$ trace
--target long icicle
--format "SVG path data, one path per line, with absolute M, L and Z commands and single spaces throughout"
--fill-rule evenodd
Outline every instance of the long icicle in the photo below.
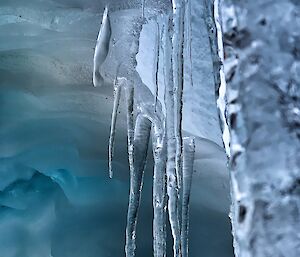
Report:
M 183 83 L 183 54 L 184 32 L 184 21 L 185 5 L 184 0 L 172 0 L 173 12 L 173 24 L 172 47 L 172 62 L 173 70 L 174 92 L 175 90 L 174 99 L 175 125 L 176 149 L 176 161 L 175 159 L 176 166 L 176 170 L 178 185 L 179 189 L 181 187 L 182 165 L 182 134 L 181 130 L 182 124 L 182 105 Z
M 161 40 L 160 35 L 160 31 L 159 24 L 160 23 L 156 22 L 157 28 L 156 41 L 155 50 L 156 54 L 155 61 L 154 69 L 155 79 L 154 84 L 155 82 L 155 92 L 154 107 L 154 111 L 156 114 L 157 107 L 158 95 L 159 91 L 158 80 L 159 60 L 160 56 L 160 42 Z
M 161 128 L 154 123 L 152 126 L 152 137 L 153 147 L 154 165 L 153 188 L 153 207 L 154 211 L 153 228 L 153 245 L 154 257 L 166 257 L 166 196 L 165 198 L 166 190 L 166 151 L 163 133 Z
M 133 170 L 133 160 L 134 142 L 133 144 L 134 136 L 134 89 L 133 85 L 124 78 L 124 85 L 126 102 L 127 110 L 127 130 L 128 150 L 128 154 L 130 170 Z
M 169 219 L 174 243 L 173 246 L 174 257 L 180 257 L 181 255 L 180 227 L 179 223 L 178 206 L 178 186 L 177 181 L 175 160 L 176 156 L 176 142 L 174 124 L 174 87 L 172 69 L 172 54 L 168 51 L 171 47 L 171 39 L 169 35 L 169 31 L 167 25 L 164 32 L 164 39 L 165 43 L 164 47 L 165 65 L 165 76 L 168 77 L 166 85 L 165 99 L 166 111 L 166 127 L 167 153 L 167 165 L 166 163 L 167 183 L 168 207 Z
M 145 168 L 147 153 L 149 140 L 151 129 L 151 122 L 145 117 L 141 115 L 138 115 L 135 128 L 134 135 L 134 141 L 132 142 L 134 146 L 133 151 L 132 161 L 132 165 L 130 169 L 130 189 L 128 209 L 127 217 L 126 238 L 126 242 L 125 251 L 127 257 L 135 257 L 136 242 L 136 229 L 138 213 L 139 205 L 140 205 L 141 193 L 143 182 L 144 168 Z
M 115 134 L 116 128 L 116 123 L 118 112 L 119 104 L 120 102 L 121 88 L 118 82 L 118 78 L 117 77 L 114 81 L 114 99 L 112 115 L 110 132 L 109 141 L 109 177 L 112 178 L 113 176 L 112 161 L 114 153 Z
M 193 87 L 193 76 L 192 72 L 193 68 L 192 53 L 192 39 L 191 20 L 191 5 L 190 0 L 186 0 L 186 5 L 185 3 L 186 8 L 184 18 L 184 30 L 186 34 L 186 36 L 184 36 L 184 45 L 186 49 L 186 52 L 187 62 L 189 66 L 190 84 L 191 87 Z
M 183 141 L 183 171 L 182 198 L 182 215 L 181 234 L 182 256 L 183 257 L 188 257 L 188 239 L 189 219 L 189 206 L 191 189 L 193 170 L 194 157 L 195 149 L 195 143 L 194 138 L 184 138 Z

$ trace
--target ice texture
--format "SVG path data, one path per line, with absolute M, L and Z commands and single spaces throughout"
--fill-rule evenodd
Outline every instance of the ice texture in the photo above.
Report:
M 165 178 L 161 171 L 165 169 L 165 152 L 161 145 L 166 143 L 163 139 L 161 126 L 166 114 L 164 99 L 164 86 L 156 87 L 164 82 L 164 56 L 163 45 L 164 30 L 168 29 L 164 14 L 173 10 L 169 1 L 110 1 L 80 0 L 34 0 L 28 1 L 2 0 L 0 4 L 0 139 L 0 191 L 0 252 L 2 257 L 41 257 L 124 256 L 126 217 L 129 186 L 129 172 L 126 147 L 128 131 L 129 145 L 140 140 L 147 141 L 147 136 L 151 137 L 148 159 L 144 170 L 145 147 L 127 150 L 134 159 L 137 154 L 140 163 L 132 163 L 139 176 L 132 188 L 138 193 L 142 174 L 144 179 L 135 239 L 137 256 L 153 256 L 152 223 L 157 223 L 155 237 L 157 256 L 164 250 L 168 256 L 172 255 L 172 239 L 168 226 L 163 225 L 167 215 L 165 208 Z M 183 95 L 182 125 L 184 137 L 195 137 L 193 184 L 190 189 L 191 162 L 189 158 L 183 159 L 182 167 L 188 179 L 182 187 L 185 203 L 179 213 L 185 219 L 190 212 L 190 227 L 183 221 L 181 230 L 189 231 L 189 256 L 232 256 L 230 230 L 227 209 L 229 205 L 228 178 L 226 171 L 226 157 L 222 144 L 216 107 L 211 57 L 204 19 L 205 10 L 202 1 L 191 1 L 184 17 L 187 34 L 184 63 L 186 91 Z M 97 87 L 93 87 L 93 58 L 98 35 L 100 40 L 109 50 L 96 66 L 100 74 Z M 106 5 L 111 29 L 111 34 L 98 34 Z M 111 167 L 114 172 L 112 180 L 108 179 L 108 153 L 113 159 Z M 129 219 L 135 222 L 136 205 L 133 204 Z M 185 145 L 183 140 L 183 151 L 191 152 L 192 143 Z M 134 222 L 128 229 L 129 234 L 133 235 Z M 143 109 L 132 113 L 143 102 Z M 187 241 L 186 234 L 182 234 L 182 243 Z M 149 134 L 149 117 L 151 117 L 151 134 Z M 191 189 L 191 198 L 186 197 Z M 108 152 L 109 136 L 111 143 Z M 131 94 L 135 95 L 133 104 Z M 139 128 L 133 133 L 134 126 Z M 158 159 L 154 162 L 152 156 Z
M 295 257 L 300 255 L 300 199 L 299 195 L 300 159 L 299 123 L 300 119 L 299 76 L 299 68 L 300 10 L 299 1 L 288 1 L 284 0 L 272 1 L 231 1 L 223 0 L 221 7 L 222 21 L 225 49 L 225 61 L 224 65 L 228 89 L 228 118 L 231 130 L 231 161 L 230 166 L 231 172 L 233 205 L 231 214 L 235 241 L 235 254 L 239 257 L 264 257 L 268 256 L 277 257 L 288 256 Z

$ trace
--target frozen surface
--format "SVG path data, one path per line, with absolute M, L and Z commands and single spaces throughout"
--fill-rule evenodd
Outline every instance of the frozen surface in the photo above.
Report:
M 270 256 L 275 257 L 288 256 L 295 257 L 300 255 L 300 200 L 299 196 L 300 160 L 300 151 L 299 130 L 300 126 L 299 69 L 300 9 L 299 1 L 224 1 L 221 7 L 222 13 L 225 49 L 225 69 L 228 86 L 228 111 L 231 130 L 231 158 L 232 194 L 234 201 L 232 212 L 233 230 L 235 238 L 235 252 L 238 257 L 263 257 Z
M 94 49 L 106 1 L 8 1 L 2 0 L 0 6 L 0 133 L 1 138 L 0 155 L 0 199 L 1 203 L 0 218 L 0 250 L 3 257 L 42 257 L 123 256 L 125 243 L 124 236 L 128 198 L 128 169 L 126 145 L 126 113 L 125 102 L 121 99 L 118 117 L 113 167 L 115 172 L 113 180 L 108 179 L 108 141 L 113 103 L 113 75 L 101 87 L 93 88 L 92 81 Z M 184 132 L 196 136 L 196 148 L 190 212 L 190 256 L 232 256 L 230 230 L 227 214 L 229 202 L 226 169 L 226 161 L 217 124 L 216 109 L 211 101 L 215 96 L 206 94 L 213 82 L 209 71 L 193 76 L 194 94 L 184 96 L 191 104 L 183 122 Z M 145 172 L 143 198 L 137 231 L 137 255 L 152 256 L 152 162 L 150 156 Z M 197 29 L 201 24 L 201 4 L 194 0 L 195 8 L 191 17 L 195 24 L 191 27 L 195 37 L 194 46 L 195 69 L 209 66 L 210 56 L 208 51 L 199 52 L 197 44 L 208 45 L 206 28 Z M 140 15 L 140 2 L 113 1 L 110 5 L 112 28 L 119 18 L 125 29 L 119 26 L 120 33 L 126 34 L 132 18 Z M 129 54 L 122 49 L 127 43 L 121 39 L 116 46 L 125 61 Z M 149 42 L 153 24 L 149 23 L 149 32 L 144 26 L 141 35 Z M 164 9 L 169 6 L 163 2 L 154 4 L 149 1 L 148 8 Z M 152 102 L 156 98 L 149 83 L 143 80 Z M 196 114 L 202 110 L 207 123 Z M 200 85 L 204 87 L 203 91 L 199 90 Z

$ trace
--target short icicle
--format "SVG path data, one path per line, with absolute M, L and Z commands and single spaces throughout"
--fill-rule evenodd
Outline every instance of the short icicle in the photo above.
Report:
M 189 218 L 189 206 L 191 189 L 193 170 L 193 169 L 195 146 L 194 138 L 193 138 L 188 137 L 183 139 L 183 171 L 182 198 L 182 215 L 181 234 L 182 256 L 183 257 L 188 257 L 188 240 Z
M 109 49 L 109 44 L 111 36 L 111 27 L 109 15 L 108 7 L 106 6 L 104 11 L 101 25 L 98 36 L 94 54 L 93 76 L 93 83 L 96 88 L 96 86 L 100 86 L 102 85 L 104 80 L 100 73 L 101 67 L 107 56 Z
M 135 257 L 136 242 L 136 231 L 138 212 L 139 207 L 140 203 L 141 193 L 143 182 L 144 168 L 145 168 L 147 153 L 149 140 L 151 129 L 151 122 L 145 117 L 140 114 L 137 118 L 135 126 L 133 145 L 132 165 L 130 169 L 130 189 L 128 209 L 127 217 L 126 238 L 126 245 L 125 247 L 126 257 Z
M 109 141 L 109 177 L 112 178 L 113 176 L 112 162 L 114 151 L 115 135 L 116 127 L 116 123 L 118 112 L 119 104 L 120 102 L 121 88 L 118 82 L 118 78 L 117 77 L 114 81 L 114 101 L 112 115 L 110 132 Z

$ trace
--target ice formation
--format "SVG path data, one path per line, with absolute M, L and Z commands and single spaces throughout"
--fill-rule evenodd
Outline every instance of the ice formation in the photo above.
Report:
M 219 0 L 159 1 L 145 0 L 0 0 L 0 189 L 0 255 L 4 257 L 72 257 L 124 256 L 124 244 L 128 256 L 180 256 L 200 257 L 233 256 L 228 213 L 229 195 L 225 148 L 230 159 L 233 204 L 231 213 L 236 257 L 299 256 L 299 52 L 299 0 L 255 1 L 222 0 L 219 7 Z M 231 142 L 229 154 L 229 134 L 225 119 L 227 115 L 231 130 Z M 221 24 L 225 43 L 222 49 Z M 225 97 L 225 78 L 229 89 Z M 131 191 L 128 207 L 127 191 Z M 229 108 L 225 113 L 226 96 Z M 124 235 L 125 226 L 127 242 Z
M 127 256 L 135 256 L 136 242 L 136 231 L 138 212 L 143 184 L 143 175 L 145 167 L 150 133 L 152 134 L 152 148 L 154 159 L 153 202 L 154 216 L 153 226 L 154 256 L 166 256 L 166 208 L 168 212 L 174 243 L 173 250 L 175 256 L 188 256 L 188 247 L 187 243 L 189 198 L 193 169 L 194 139 L 187 138 L 183 139 L 182 132 L 182 108 L 183 82 L 184 78 L 183 71 L 183 53 L 185 2 L 173 1 L 173 15 L 168 15 L 160 25 L 157 20 L 156 43 L 156 59 L 154 64 L 155 82 L 155 98 L 146 98 L 142 87 L 146 88 L 138 74 L 135 73 L 136 63 L 126 66 L 128 75 L 120 77 L 119 70 L 122 63 L 118 64 L 114 81 L 114 103 L 109 144 L 109 165 L 110 177 L 112 177 L 112 161 L 116 119 L 121 92 L 125 91 L 127 110 L 128 152 L 130 171 L 130 188 L 128 212 L 127 216 L 126 243 L 125 251 Z M 94 60 L 94 78 L 96 71 L 100 74 L 103 61 L 102 55 L 107 56 L 108 46 L 105 40 L 109 40 L 108 31 L 110 35 L 110 22 L 107 7 L 104 13 L 95 51 Z M 144 4 L 142 8 L 141 17 L 137 17 L 132 45 L 138 46 L 139 37 L 143 25 L 146 21 Z M 164 99 L 165 117 L 162 113 L 161 103 L 158 102 L 158 89 L 165 86 Z M 163 69 L 164 84 L 160 84 L 158 80 L 159 69 Z M 135 59 L 139 49 L 135 47 L 132 53 L 129 53 L 129 59 Z M 162 68 L 159 64 L 161 56 L 160 51 L 164 57 Z M 94 80 L 94 85 L 99 86 L 98 81 Z M 190 141 L 183 147 L 183 141 Z M 160 42 L 162 45 L 160 50 Z
M 172 15 L 173 8 L 169 1 L 148 1 L 48 0 L 33 0 L 29 1 L 3 0 L 0 4 L 0 103 L 0 134 L 1 138 L 0 155 L 0 231 L 0 251 L 2 257 L 56 257 L 109 256 L 124 256 L 126 216 L 128 196 L 127 133 L 127 119 L 129 128 L 129 144 L 142 147 L 129 148 L 131 168 L 139 171 L 131 186 L 138 193 L 131 196 L 134 202 L 141 197 L 138 222 L 135 226 L 137 206 L 133 203 L 128 218 L 134 222 L 127 227 L 128 236 L 135 236 L 137 256 L 153 256 L 152 223 L 156 223 L 154 237 L 156 256 L 165 251 L 168 256 L 172 256 L 172 237 L 165 207 L 166 199 L 165 134 L 166 108 L 164 94 L 167 83 L 173 83 L 173 78 L 165 79 L 164 73 L 173 74 L 163 68 L 167 62 L 169 69 L 174 69 L 170 58 L 173 54 L 171 49 L 173 20 L 171 15 L 168 20 L 167 12 Z M 223 151 L 215 98 L 211 56 L 204 17 L 205 11 L 203 1 L 190 0 L 185 10 L 184 21 L 184 74 L 182 102 L 182 143 L 173 139 L 175 152 L 174 158 L 178 160 L 178 143 L 182 145 L 182 150 L 191 153 L 182 157 L 182 185 L 180 189 L 184 208 L 178 210 L 180 235 L 178 239 L 186 255 L 187 230 L 189 233 L 189 257 L 199 257 L 232 256 L 230 229 L 227 213 L 229 204 L 228 181 L 226 170 L 226 156 Z M 100 24 L 107 4 L 106 33 L 99 35 L 99 41 L 108 51 L 101 52 L 97 64 L 93 66 L 93 56 Z M 107 145 L 111 145 L 109 150 L 114 180 L 107 179 Z M 195 137 L 193 184 L 190 188 L 191 163 L 193 144 L 188 137 Z M 150 137 L 147 164 L 144 169 L 147 137 Z M 181 103 L 170 97 L 179 113 Z M 134 240 L 129 240 L 128 251 L 134 250 Z M 174 107 L 174 128 L 179 125 Z M 92 87 L 94 73 L 95 82 L 102 86 Z M 190 211 L 190 227 L 186 220 Z M 143 191 L 138 190 L 143 181 Z M 188 209 L 188 199 L 192 203 Z
M 122 92 L 125 96 L 127 108 L 127 122 L 128 154 L 130 173 L 130 187 L 126 234 L 126 244 L 125 248 L 126 256 L 135 256 L 137 220 L 140 203 L 149 139 L 151 133 L 152 149 L 154 160 L 153 193 L 153 207 L 154 211 L 153 230 L 153 245 L 154 257 L 166 256 L 166 211 L 168 211 L 169 222 L 173 239 L 173 256 L 188 256 L 189 203 L 192 180 L 195 145 L 195 140 L 193 136 L 184 136 L 182 123 L 184 87 L 188 84 L 193 88 L 192 68 L 190 11 L 191 7 L 189 1 L 176 0 L 172 2 L 172 11 L 167 11 L 163 14 L 152 16 L 147 15 L 144 1 L 140 13 L 131 15 L 134 22 L 130 24 L 132 31 L 129 35 L 121 31 L 121 35 L 114 31 L 114 25 L 111 32 L 110 18 L 107 7 L 105 9 L 94 55 L 94 78 L 96 69 L 98 73 L 106 74 L 105 79 L 114 85 L 114 102 L 109 143 L 109 175 L 112 179 L 113 171 L 112 165 L 117 113 Z M 153 63 L 148 66 L 153 72 L 153 80 L 154 88 L 153 92 L 148 92 L 151 85 L 144 84 L 143 80 L 146 80 L 149 73 L 140 67 L 138 55 L 143 48 L 142 43 L 143 30 L 147 25 L 154 36 Z M 112 45 L 109 53 L 107 41 L 103 50 L 101 38 L 108 40 L 107 32 L 116 41 L 122 38 L 130 47 L 127 56 L 121 58 Z M 222 103 L 221 116 L 224 122 L 224 103 Z M 102 85 L 94 80 L 94 87 Z M 108 57 L 105 62 L 102 58 L 103 54 Z M 217 58 L 221 55 L 217 52 Z M 185 71 L 188 66 L 189 72 Z M 220 23 L 218 27 L 220 34 Z M 118 14 L 118 19 L 122 15 Z M 217 50 L 219 45 L 215 45 Z

